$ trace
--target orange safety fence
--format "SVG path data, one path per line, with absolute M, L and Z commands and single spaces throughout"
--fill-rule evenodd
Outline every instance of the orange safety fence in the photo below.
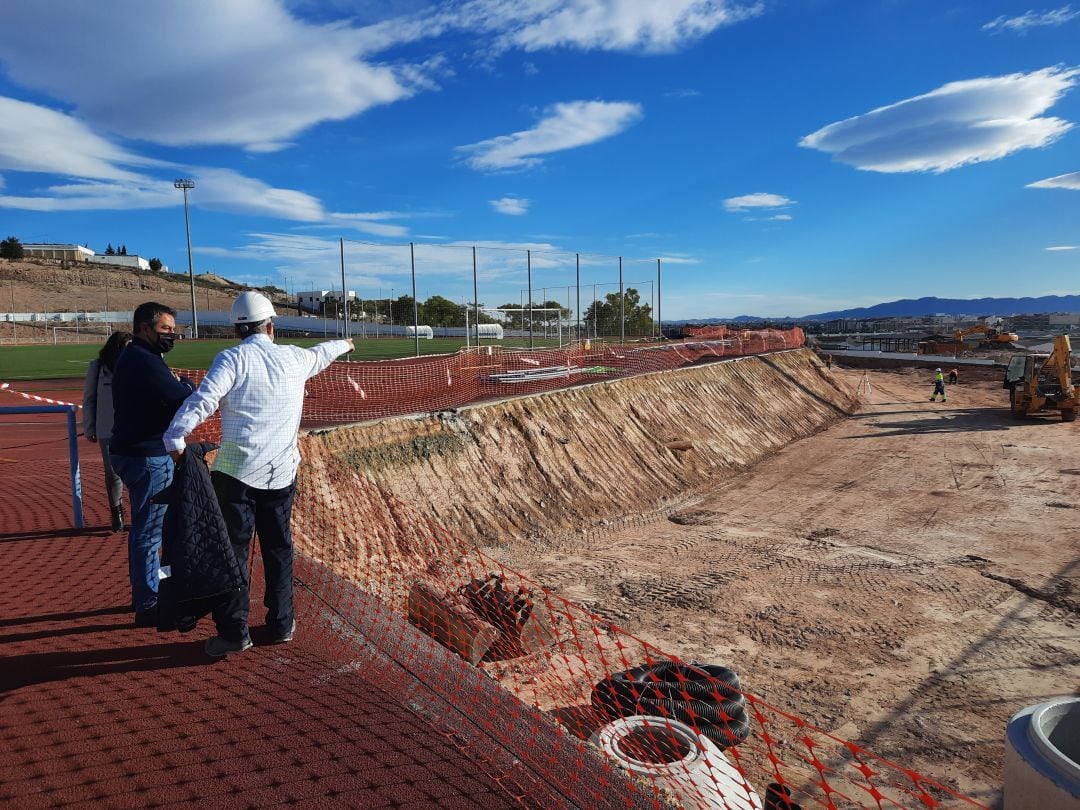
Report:
M 293 517 L 298 602 L 319 605 L 332 620 L 306 624 L 304 632 L 319 635 L 320 648 L 346 666 L 378 667 L 378 660 L 393 660 L 454 708 L 439 716 L 444 726 L 460 722 L 461 746 L 475 726 L 517 758 L 491 756 L 483 767 L 524 806 L 543 806 L 542 790 L 513 780 L 518 759 L 540 779 L 587 804 L 741 810 L 798 810 L 802 808 L 930 808 L 981 805 L 942 784 L 873 754 L 757 697 L 758 684 L 738 678 L 739 661 L 683 662 L 506 566 L 378 485 L 366 472 L 347 436 L 329 443 L 317 435 L 305 435 Z M 538 392 L 580 383 L 681 367 L 709 357 L 736 356 L 802 346 L 803 334 L 797 330 L 744 333 L 719 340 L 620 346 L 581 343 L 559 349 L 509 351 L 484 347 L 452 355 L 400 361 L 335 364 L 310 382 L 303 420 L 310 425 L 326 425 L 456 407 L 488 398 Z M 490 699 L 495 684 L 520 699 L 511 703 Z M 382 657 L 358 658 L 358 646 L 377 650 Z M 216 420 L 201 428 L 199 438 L 213 438 Z
M 293 520 L 294 539 L 305 560 L 296 570 L 303 586 L 351 625 L 365 628 L 366 640 L 454 702 L 497 741 L 506 745 L 523 733 L 554 742 L 555 749 L 524 753 L 529 768 L 585 800 L 603 788 L 592 773 L 567 772 L 561 763 L 590 756 L 588 740 L 605 753 L 613 785 L 621 772 L 633 773 L 625 804 L 739 810 L 872 807 L 883 808 L 982 806 L 943 785 L 829 733 L 754 695 L 755 684 L 739 680 L 737 660 L 689 664 L 620 629 L 614 622 L 552 592 L 451 533 L 375 483 L 351 454 L 345 436 L 330 446 L 313 435 L 304 439 L 304 457 Z M 490 678 L 521 699 L 520 713 L 492 708 L 478 686 Z M 410 633 L 379 615 L 381 610 L 411 623 Z M 448 657 L 432 652 L 445 647 L 456 654 Z M 360 599 L 344 583 L 359 585 Z

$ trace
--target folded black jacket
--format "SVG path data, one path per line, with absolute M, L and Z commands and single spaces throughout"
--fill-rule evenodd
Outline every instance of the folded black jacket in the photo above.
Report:
M 204 454 L 219 447 L 210 443 L 195 443 L 187 446 L 169 487 L 153 496 L 153 503 L 167 504 L 162 531 L 162 566 L 172 572 L 160 582 L 158 600 L 158 630 L 186 632 L 194 628 L 198 620 L 246 586 L 242 571 L 236 559 L 214 490 Z

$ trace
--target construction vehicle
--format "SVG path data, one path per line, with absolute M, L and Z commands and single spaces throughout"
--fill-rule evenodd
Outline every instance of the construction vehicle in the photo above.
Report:
M 1076 389 L 1072 381 L 1072 367 L 1071 344 L 1068 335 L 1060 335 L 1055 338 L 1053 351 L 1049 354 L 1035 354 L 1019 355 L 1012 358 L 1006 370 L 1003 387 L 1010 391 L 1010 409 L 1014 418 L 1021 419 L 1034 412 L 1060 409 L 1062 421 L 1070 422 L 1076 420 L 1078 402 Z
M 963 345 L 965 336 L 971 334 L 984 334 L 984 340 L 980 342 L 980 345 L 1006 344 L 1019 340 L 1019 335 L 1009 332 L 1003 332 L 991 327 L 981 325 L 955 331 L 954 338 L 956 343 Z
M 1003 348 L 1014 341 L 1019 340 L 1019 336 L 1015 333 L 1000 331 L 994 328 L 982 325 L 961 329 L 956 329 L 952 342 L 938 341 L 928 341 L 920 343 L 919 353 L 935 353 L 958 354 L 976 347 L 964 341 L 965 336 L 972 334 L 982 334 L 984 339 L 980 341 L 977 347 L 985 349 L 999 347 Z

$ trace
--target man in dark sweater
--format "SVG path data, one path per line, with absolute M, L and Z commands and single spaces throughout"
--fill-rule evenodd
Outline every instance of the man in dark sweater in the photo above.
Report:
M 163 435 L 178 407 L 195 388 L 189 380 L 179 378 L 167 365 L 162 355 L 171 349 L 176 336 L 175 310 L 155 302 L 146 302 L 135 309 L 133 321 L 134 340 L 117 360 L 113 377 L 114 423 L 110 453 L 114 468 L 128 489 L 132 516 L 128 538 L 129 572 L 137 628 L 155 626 L 159 571 L 159 553 L 165 505 L 152 504 L 150 498 L 170 484 L 175 464 L 163 445 Z

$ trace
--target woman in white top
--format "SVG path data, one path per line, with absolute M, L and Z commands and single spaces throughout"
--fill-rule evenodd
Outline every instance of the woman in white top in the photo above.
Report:
M 88 441 L 98 443 L 104 465 L 106 486 L 111 512 L 111 528 L 113 532 L 124 531 L 124 521 L 122 495 L 123 485 L 118 475 L 114 472 L 109 453 L 109 447 L 113 425 L 112 376 L 116 361 L 122 351 L 132 340 L 132 332 L 118 331 L 112 333 L 99 353 L 98 357 L 89 364 L 84 388 L 83 405 L 83 420 L 84 434 Z

